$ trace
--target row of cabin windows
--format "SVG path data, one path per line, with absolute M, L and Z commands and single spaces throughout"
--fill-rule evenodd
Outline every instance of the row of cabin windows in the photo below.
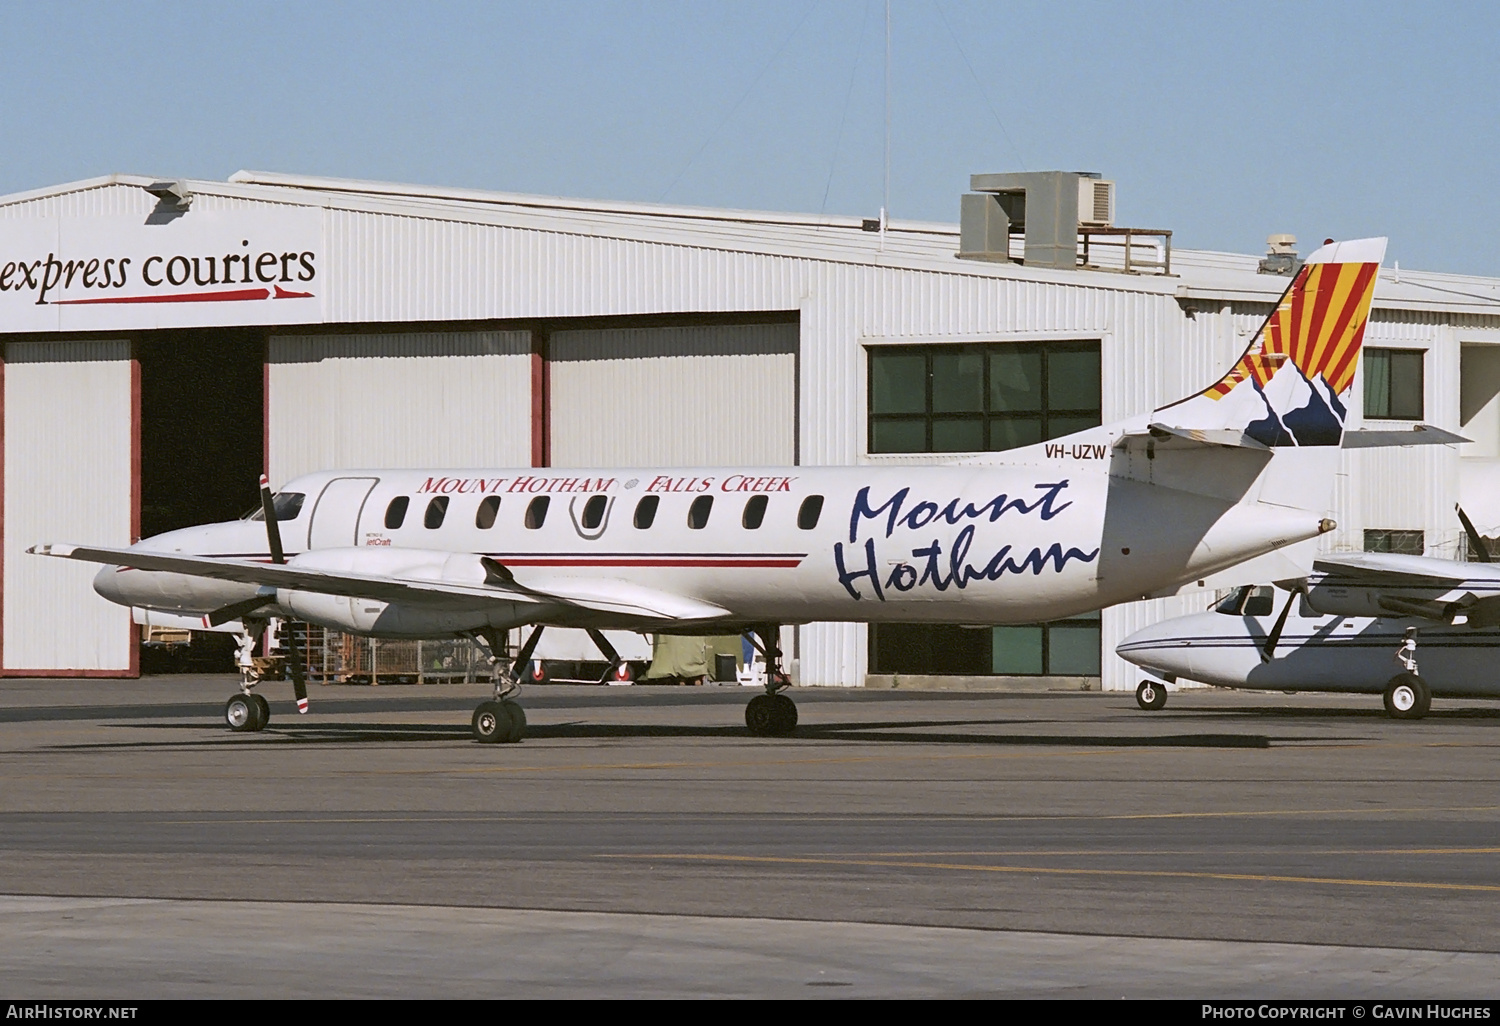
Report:
M 742 528 L 755 531 L 762 526 L 768 504 L 768 495 L 752 495 L 746 502 L 741 517 Z M 660 503 L 660 495 L 645 495 L 637 502 L 632 519 L 634 528 L 644 530 L 653 526 Z M 606 495 L 594 495 L 585 503 L 580 520 L 582 530 L 597 530 L 602 523 L 607 506 Z M 714 501 L 712 495 L 701 495 L 694 498 L 688 509 L 687 524 L 690 529 L 700 530 L 707 526 Z M 804 499 L 798 510 L 797 523 L 801 530 L 811 530 L 817 527 L 824 501 L 822 495 L 812 495 Z M 528 502 L 524 519 L 525 528 L 534 530 L 541 528 L 545 522 L 550 504 L 550 496 L 535 496 Z M 436 496 L 429 501 L 423 519 L 424 528 L 435 530 L 442 526 L 450 503 L 449 496 Z M 384 519 L 385 528 L 395 530 L 403 526 L 410 504 L 410 496 L 396 496 L 388 505 Z M 492 529 L 502 500 L 494 495 L 483 498 L 476 511 L 475 526 L 482 530 Z

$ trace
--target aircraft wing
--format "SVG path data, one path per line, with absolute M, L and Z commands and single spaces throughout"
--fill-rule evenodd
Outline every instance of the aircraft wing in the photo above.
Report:
M 1500 564 L 1462 563 L 1429 557 L 1382 553 L 1349 553 L 1324 556 L 1314 560 L 1313 569 L 1333 577 L 1355 579 L 1361 584 L 1372 586 L 1439 587 L 1455 587 L 1469 581 L 1500 581 Z
M 30 547 L 29 553 L 258 585 L 391 602 L 406 602 L 448 608 L 472 608 L 496 601 L 555 606 L 664 621 L 718 620 L 731 617 L 730 611 L 710 603 L 617 580 L 552 579 L 544 590 L 518 584 L 504 567 L 490 560 L 493 577 L 484 583 L 398 577 L 175 553 L 53 544 Z

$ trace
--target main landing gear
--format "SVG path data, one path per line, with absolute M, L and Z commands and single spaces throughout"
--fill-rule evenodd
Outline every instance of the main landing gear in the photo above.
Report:
M 760 625 L 744 635 L 764 657 L 767 671 L 766 693 L 752 698 L 746 708 L 746 725 L 751 735 L 762 737 L 789 737 L 795 730 L 798 720 L 798 712 L 795 703 L 781 692 L 790 686 L 790 680 L 781 667 L 781 652 L 779 648 L 779 625 Z
M 241 673 L 241 693 L 233 696 L 226 702 L 224 714 L 227 726 L 233 732 L 257 732 L 264 729 L 270 718 L 269 704 L 265 698 L 252 690 L 262 680 L 262 667 L 258 665 L 253 652 L 268 625 L 263 621 L 246 621 L 246 629 L 239 634 L 236 661 Z
M 1383 704 L 1389 716 L 1400 719 L 1419 719 L 1424 717 L 1430 709 L 1431 693 L 1425 681 L 1419 676 L 1416 656 L 1418 628 L 1408 628 L 1395 657 L 1405 668 L 1405 672 L 1399 673 L 1389 681 L 1383 695 Z
M 490 627 L 479 634 L 490 653 L 489 659 L 493 669 L 494 699 L 478 704 L 470 721 L 475 740 L 481 743 L 518 743 L 524 736 L 527 722 L 523 708 L 513 699 L 521 692 L 519 681 L 522 672 L 530 660 L 544 630 L 544 626 L 536 626 L 509 667 L 504 665 L 504 643 L 500 632 Z

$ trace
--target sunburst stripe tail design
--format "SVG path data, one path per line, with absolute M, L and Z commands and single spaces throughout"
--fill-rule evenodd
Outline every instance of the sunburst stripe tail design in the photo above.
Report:
M 1357 365 L 1357 358 L 1368 320 L 1379 263 L 1321 263 L 1304 266 L 1243 357 L 1227 375 L 1203 393 L 1214 399 L 1222 398 L 1247 379 L 1264 388 L 1279 367 L 1289 359 L 1310 382 L 1320 375 L 1334 396 L 1341 395 L 1351 386 Z

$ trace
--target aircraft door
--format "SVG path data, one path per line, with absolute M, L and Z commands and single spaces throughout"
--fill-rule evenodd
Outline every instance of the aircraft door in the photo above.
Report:
M 308 549 L 354 546 L 358 544 L 357 531 L 361 513 L 366 500 L 379 479 L 371 477 L 346 477 L 332 479 L 324 488 L 315 505 L 309 527 Z

